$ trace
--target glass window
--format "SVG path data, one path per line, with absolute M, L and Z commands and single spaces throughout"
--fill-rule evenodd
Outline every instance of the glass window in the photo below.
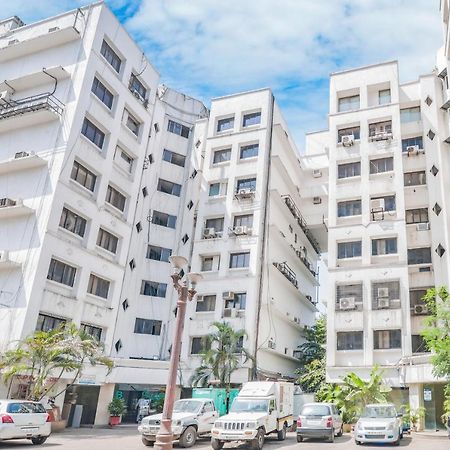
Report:
M 114 69 L 115 71 L 119 73 L 120 71 L 121 64 L 121 60 L 119 57 L 105 40 L 104 39 L 102 45 L 101 49 L 101 53 L 104 57 Z
M 165 298 L 167 289 L 167 284 L 165 283 L 161 283 L 152 281 L 142 280 L 141 289 L 140 294 L 143 295 L 156 297 Z
M 400 117 L 401 123 L 414 122 L 420 121 L 421 117 L 420 106 L 416 106 L 418 107 L 405 108 L 400 110 Z
M 164 149 L 163 152 L 163 160 L 171 163 L 178 166 L 182 167 L 186 166 L 185 165 L 186 156 Z
M 338 130 L 338 143 L 342 142 L 342 137 L 344 136 L 353 135 L 355 140 L 361 139 L 360 138 L 360 126 L 356 126 L 354 127 L 346 128 Z
M 220 183 L 211 183 L 209 187 L 209 196 L 211 197 L 220 195 Z
M 140 98 L 142 100 L 146 100 L 147 90 L 140 80 L 139 80 L 137 76 L 132 73 L 130 79 L 129 88 L 132 93 L 137 94 Z
M 195 355 L 200 354 L 204 352 L 209 350 L 211 348 L 211 344 L 210 340 L 207 335 L 202 337 L 193 337 L 191 343 L 191 354 Z
M 234 297 L 231 299 L 226 299 L 225 302 L 225 309 L 232 309 L 245 310 L 246 308 L 246 298 L 247 294 L 245 292 L 241 293 L 234 293 Z
M 84 237 L 87 221 L 82 217 L 70 210 L 65 207 L 63 208 L 59 224 L 59 226 L 69 231 L 82 237 Z
M 391 171 L 393 171 L 393 157 L 387 157 L 389 158 L 384 158 L 374 159 L 370 160 L 370 174 L 374 174 L 386 172 Z
M 410 306 L 413 311 L 416 305 L 424 306 L 425 302 L 422 298 L 426 295 L 427 291 L 426 289 L 413 289 L 409 291 L 410 302 Z
M 378 255 L 397 254 L 397 238 L 386 238 L 384 239 L 372 239 L 372 255 L 376 256 Z
M 338 259 L 352 258 L 357 257 L 361 257 L 362 247 L 362 242 L 360 241 L 351 241 L 353 242 L 348 242 L 338 243 Z
M 255 144 L 245 145 L 240 147 L 240 159 L 243 159 L 250 158 L 258 156 L 259 148 L 259 144 L 257 143 Z
M 344 350 L 363 350 L 363 331 L 354 331 L 352 332 L 337 332 L 337 351 Z
M 190 131 L 189 127 L 183 125 L 177 122 L 170 120 L 168 122 L 168 131 L 170 132 L 178 135 L 185 138 L 189 138 L 189 135 Z
M 420 264 L 429 264 L 432 262 L 431 259 L 431 248 L 427 247 L 423 247 L 425 248 L 420 248 L 408 249 L 408 263 L 409 265 Z
M 158 261 L 165 262 L 169 262 L 169 258 L 172 254 L 172 250 L 170 249 L 152 245 L 148 245 L 147 249 L 146 258 Z
M 361 172 L 361 164 L 359 161 L 357 162 L 343 164 L 339 164 L 338 167 L 338 178 L 340 179 L 358 176 L 360 176 Z
M 213 263 L 214 259 L 212 256 L 208 256 L 206 257 L 202 257 L 201 260 L 201 271 L 212 271 L 213 269 Z
M 140 318 L 136 318 L 135 322 L 134 333 L 138 334 L 161 335 L 162 321 L 158 320 L 152 320 Z
M 110 286 L 110 282 L 91 273 L 90 276 L 88 286 L 88 293 L 97 296 L 107 299 L 109 291 Z
M 102 328 L 86 324 L 81 323 L 80 325 L 81 330 L 88 335 L 95 338 L 99 341 L 101 341 L 102 332 Z
M 231 148 L 226 148 L 228 149 L 223 149 L 214 151 L 213 162 L 213 164 L 216 164 L 229 161 L 231 158 Z
M 401 330 L 374 330 L 374 349 L 401 349 Z
M 428 209 L 429 208 L 416 208 L 418 209 L 414 209 L 406 210 L 406 223 L 409 224 L 421 223 L 425 223 L 429 222 Z
M 161 192 L 165 193 L 179 197 L 181 192 L 181 185 L 165 180 L 161 179 L 160 179 L 158 181 L 157 190 Z
M 152 218 L 152 223 L 158 225 L 174 229 L 176 227 L 176 223 L 177 217 L 158 211 L 153 211 Z
M 250 189 L 248 190 L 255 191 L 256 189 L 256 178 L 251 178 L 247 179 L 242 179 L 237 181 L 237 192 L 241 192 L 239 191 L 244 190 Z
M 246 214 L 244 215 L 239 215 L 234 217 L 233 222 L 233 228 L 237 227 L 244 226 L 251 228 L 252 228 L 253 224 L 253 214 Z
M 71 173 L 71 178 L 78 183 L 89 190 L 93 192 L 95 187 L 96 181 L 96 175 L 78 162 L 74 161 Z
M 413 335 L 411 336 L 412 340 L 412 353 L 426 353 L 430 352 L 430 351 L 427 346 L 426 342 L 423 337 L 424 336 L 418 335 Z
M 373 140 L 378 140 L 387 139 L 391 136 L 392 132 L 392 121 L 388 120 L 390 121 L 386 121 L 374 123 L 369 124 L 369 137 L 372 138 L 376 138 Z
M 407 152 L 407 148 L 411 146 L 415 146 L 417 145 L 419 149 L 423 149 L 423 137 L 421 136 L 418 136 L 410 138 L 402 139 L 402 152 Z
M 205 228 L 214 228 L 216 232 L 221 232 L 223 231 L 224 223 L 224 218 L 222 217 L 218 217 L 220 218 L 211 218 L 206 220 L 205 223 Z
M 230 254 L 230 260 L 229 267 L 232 268 L 240 268 L 249 267 L 250 256 L 250 252 L 244 252 L 240 253 L 234 253 Z
M 217 120 L 217 132 L 222 132 L 226 131 L 231 130 L 234 128 L 234 117 L 235 116 L 227 118 Z
M 216 299 L 216 295 L 206 295 L 198 297 L 197 296 L 196 311 L 199 312 L 211 312 L 215 310 Z
M 363 294 L 363 290 L 362 283 L 356 283 L 352 284 L 338 285 L 336 287 L 336 311 L 354 309 L 362 310 Z M 354 307 L 351 305 L 347 305 L 349 308 L 345 308 L 346 305 L 341 306 L 341 299 L 349 299 L 347 298 L 354 299 Z
M 243 127 L 245 127 L 252 126 L 260 124 L 261 120 L 261 112 L 254 112 L 256 113 L 251 113 L 243 115 Z
M 378 92 L 379 104 L 380 105 L 388 104 L 391 103 L 391 93 L 390 89 L 383 89 Z
M 361 215 L 361 199 L 357 199 L 359 200 L 352 200 L 348 201 L 338 202 L 338 217 L 343 217 L 350 216 Z
M 102 131 L 86 118 L 85 118 L 83 123 L 82 130 L 82 134 L 94 144 L 101 149 L 103 146 L 105 137 L 105 133 Z
M 118 237 L 110 233 L 102 228 L 100 228 L 99 231 L 97 241 L 97 246 L 99 246 L 109 251 L 110 252 L 115 254 L 117 250 L 118 241 Z
M 94 77 L 93 84 L 91 90 L 96 96 L 98 98 L 110 109 L 112 108 L 113 101 L 114 97 L 113 95 L 98 78 Z
M 393 281 L 373 282 L 371 288 L 372 310 L 387 309 L 397 309 L 401 308 L 400 295 L 400 282 L 397 280 Z
M 410 186 L 425 185 L 426 183 L 426 175 L 425 171 L 418 171 L 416 172 L 408 172 L 404 174 L 404 186 Z
M 360 96 L 358 95 L 354 95 L 352 96 L 344 97 L 338 99 L 338 111 L 341 112 L 349 111 L 354 110 L 358 110 L 360 107 Z
M 126 125 L 129 130 L 135 135 L 137 136 L 139 135 L 140 123 L 128 110 L 125 110 L 126 116 Z
M 117 190 L 111 186 L 109 185 L 108 185 L 106 197 L 105 201 L 118 209 L 123 212 L 125 208 L 126 198 L 126 197 Z
M 385 199 L 384 200 L 384 211 L 389 212 L 390 212 L 396 211 L 396 199 L 395 195 L 391 195 L 387 196 L 377 197 L 372 197 L 371 200 Z M 377 209 L 373 208 L 372 213 L 377 213 L 382 212 L 381 209 Z
M 37 320 L 36 331 L 42 331 L 47 332 L 53 330 L 66 323 L 66 321 L 67 320 L 56 317 L 48 315 L 43 314 L 39 314 Z
M 130 174 L 132 171 L 133 164 L 134 160 L 135 159 L 131 156 L 119 146 L 116 146 L 116 151 L 115 158 L 120 165 L 125 168 Z
M 76 273 L 76 268 L 60 261 L 56 259 L 52 258 L 50 264 L 47 279 L 63 284 L 68 286 L 73 287 Z

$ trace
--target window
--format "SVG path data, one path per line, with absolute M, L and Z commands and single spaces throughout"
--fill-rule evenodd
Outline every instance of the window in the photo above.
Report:
M 425 171 L 418 171 L 416 172 L 409 172 L 404 174 L 404 186 L 410 186 L 425 185 L 426 183 L 426 175 Z
M 159 336 L 161 333 L 162 321 L 158 320 L 153 320 L 140 318 L 136 318 L 134 330 L 134 333 L 139 334 L 144 334 L 155 335 Z
M 120 71 L 121 64 L 121 60 L 119 57 L 105 40 L 104 39 L 102 45 L 101 49 L 101 53 L 104 57 L 114 69 L 118 74 Z
M 127 172 L 131 173 L 132 171 L 133 164 L 134 160 L 135 159 L 131 156 L 124 150 L 119 146 L 116 146 L 115 157 L 117 161 Z
M 337 351 L 346 350 L 363 350 L 363 331 L 355 331 L 353 332 L 337 332 Z
M 345 217 L 350 216 L 361 215 L 361 199 L 357 199 L 359 200 L 354 200 L 338 202 L 338 217 Z
M 84 237 L 86 226 L 87 221 L 83 218 L 77 214 L 70 210 L 65 207 L 63 208 L 59 224 L 59 226 L 69 231 L 82 237 Z
M 258 156 L 259 148 L 259 142 L 255 144 L 245 145 L 240 147 L 240 159 L 243 159 L 250 158 Z
M 372 197 L 370 201 L 382 199 L 384 200 L 384 207 L 383 211 L 390 212 L 396 211 L 396 199 L 395 195 L 388 195 L 390 196 Z M 375 208 L 372 210 L 372 214 L 378 214 L 382 212 L 380 208 Z
M 337 285 L 336 288 L 336 310 L 348 311 L 350 309 L 362 310 L 363 294 L 363 288 L 362 283 L 357 283 L 353 284 Z M 354 301 L 354 305 L 346 305 L 345 300 L 341 301 L 341 299 L 352 299 L 349 301 Z
M 226 131 L 231 130 L 234 128 L 234 116 L 232 117 L 221 119 L 219 119 L 217 123 L 217 132 L 222 132 Z
M 248 190 L 255 191 L 256 189 L 256 178 L 251 178 L 247 179 L 242 179 L 237 181 L 237 192 L 239 192 L 242 190 Z
M 230 309 L 245 310 L 246 308 L 246 298 L 247 294 L 245 292 L 243 293 L 234 293 L 234 297 L 231 299 L 226 299 L 225 302 L 225 309 Z
M 212 271 L 213 269 L 213 267 L 214 257 L 210 256 L 204 256 L 206 257 L 201 257 L 201 271 Z
M 235 216 L 233 220 L 233 228 L 238 227 L 245 226 L 249 228 L 252 228 L 253 224 L 253 214 L 245 214 L 247 215 L 243 215 Z
M 428 313 L 428 310 L 426 309 L 415 310 L 415 306 L 417 305 L 421 307 L 426 305 L 425 300 L 424 302 L 423 298 L 426 294 L 427 290 L 425 289 L 413 289 L 409 291 L 410 305 L 412 311 L 416 315 L 423 314 L 424 312 Z
M 400 283 L 397 279 L 393 281 L 389 281 L 377 282 L 372 283 L 371 288 L 372 310 L 387 309 L 397 309 L 401 308 L 400 293 Z
M 102 328 L 86 324 L 81 323 L 80 325 L 81 330 L 88 335 L 92 337 L 98 339 L 96 340 L 101 341 L 102 332 Z
M 52 258 L 50 264 L 47 279 L 63 284 L 68 286 L 73 287 L 76 273 L 76 268 L 56 259 Z
M 152 245 L 148 245 L 147 249 L 146 258 L 158 261 L 165 262 L 169 262 L 169 258 L 172 254 L 172 250 L 170 249 Z
M 392 121 L 388 120 L 390 121 L 385 121 L 373 123 L 369 124 L 369 137 L 372 138 L 376 138 L 372 140 L 382 139 L 386 139 L 389 138 L 392 133 Z
M 207 351 L 211 348 L 211 344 L 210 340 L 207 335 L 202 337 L 194 337 L 192 338 L 191 347 L 191 354 L 196 355 L 201 354 Z
M 157 211 L 153 211 L 152 219 L 152 223 L 158 225 L 174 229 L 176 227 L 176 223 L 177 217 L 172 215 Z
M 432 262 L 431 259 L 431 248 L 427 247 L 423 247 L 425 248 L 420 248 L 408 249 L 408 263 L 409 265 L 420 264 L 429 264 Z
M 105 249 L 110 252 L 115 254 L 117 250 L 118 241 L 118 237 L 110 233 L 102 228 L 100 228 L 99 231 L 97 239 L 97 246 L 101 247 Z
M 168 128 L 167 128 L 169 132 L 173 133 L 185 138 L 189 138 L 190 129 L 188 127 L 181 124 L 177 122 L 170 120 L 168 122 Z
M 382 105 L 391 103 L 391 93 L 390 89 L 383 89 L 378 92 L 379 105 Z
M 231 158 L 231 148 L 226 148 L 228 149 L 223 149 L 214 151 L 213 160 L 213 164 L 216 164 L 229 161 Z
M 243 115 L 243 127 L 245 127 L 252 126 L 260 124 L 261 120 L 261 112 L 254 112 L 256 113 L 251 113 Z
M 128 110 L 125 110 L 125 115 L 126 119 L 125 123 L 127 128 L 136 136 L 139 136 L 139 132 L 141 124 Z
M 360 98 L 359 94 L 355 95 L 341 98 L 338 99 L 338 111 L 341 112 L 349 111 L 354 110 L 358 110 L 360 107 Z
M 164 180 L 160 178 L 158 181 L 157 190 L 161 192 L 179 197 L 181 192 L 181 185 L 165 180 Z
M 93 192 L 95 187 L 96 179 L 96 175 L 78 162 L 74 161 L 71 173 L 71 179 L 72 179 L 84 187 Z
M 402 152 L 406 152 L 407 151 L 407 147 L 412 146 L 416 146 L 416 145 L 420 148 L 418 149 L 423 149 L 423 138 L 422 136 L 419 136 L 410 138 L 404 139 L 402 139 Z
M 338 143 L 342 142 L 342 137 L 344 136 L 353 135 L 355 140 L 361 139 L 360 138 L 360 126 L 356 126 L 354 127 L 346 128 L 338 130 Z
M 211 197 L 220 195 L 220 183 L 211 183 L 209 186 L 209 194 L 207 194 Z
M 171 151 L 164 148 L 163 153 L 163 160 L 165 161 L 181 167 L 184 167 L 186 158 L 185 156 Z
M 370 160 L 370 174 L 374 174 L 386 172 L 391 171 L 393 171 L 393 157 L 387 157 L 389 158 L 384 158 L 374 159 Z
M 393 254 L 397 254 L 397 238 L 385 238 L 383 239 L 372 239 L 372 254 L 373 256 Z
M 102 149 L 104 142 L 105 137 L 105 133 L 97 127 L 89 120 L 85 118 L 83 123 L 82 130 L 82 134 L 99 148 Z
M 401 349 L 401 330 L 374 330 L 374 350 L 383 349 Z
M 167 285 L 166 283 L 162 283 L 151 281 L 143 280 L 141 285 L 141 289 L 140 294 L 143 295 L 156 297 L 165 298 L 167 289 Z
M 43 314 L 39 314 L 37 320 L 36 331 L 42 331 L 47 332 L 53 330 L 66 323 L 66 321 L 67 320 L 56 317 L 48 315 Z
M 414 209 L 406 210 L 406 223 L 409 224 L 421 223 L 425 223 L 429 222 L 428 209 L 429 208 L 416 208 L 418 209 Z
M 338 179 L 348 178 L 351 177 L 360 176 L 361 172 L 361 164 L 359 161 L 357 162 L 343 164 L 339 164 L 338 167 Z
M 196 312 L 211 312 L 215 310 L 216 299 L 216 295 L 205 295 L 203 296 L 198 296 L 197 299 L 196 308 Z
M 114 97 L 112 93 L 106 88 L 104 84 L 95 77 L 92 85 L 91 90 L 99 100 L 103 103 L 110 109 L 112 108 L 113 101 Z
M 250 256 L 250 252 L 244 252 L 240 253 L 234 253 L 230 254 L 230 260 L 229 267 L 232 268 L 242 268 L 249 267 Z
M 222 217 L 218 217 L 220 218 L 216 218 L 206 219 L 205 224 L 205 228 L 215 228 L 213 229 L 217 232 L 221 232 L 223 231 L 224 223 L 224 218 Z
M 91 273 L 90 276 L 88 286 L 88 293 L 93 295 L 107 299 L 109 291 L 110 285 L 110 281 L 106 280 L 95 275 Z
M 416 106 L 418 107 L 405 108 L 400 110 L 400 117 L 401 123 L 414 122 L 420 121 L 421 117 L 420 106 Z
M 354 241 L 350 242 L 344 242 L 338 243 L 338 259 L 352 258 L 357 257 L 361 257 L 362 247 L 362 242 L 360 241 Z
M 109 185 L 108 185 L 106 197 L 105 201 L 113 206 L 123 212 L 125 208 L 126 197 L 117 190 L 111 186 Z
M 147 90 L 145 87 L 135 74 L 132 73 L 130 79 L 129 85 L 129 89 L 132 93 L 137 94 L 140 98 L 142 101 L 146 100 Z
M 430 352 L 430 351 L 427 346 L 426 342 L 423 337 L 424 336 L 418 335 L 413 335 L 411 336 L 412 340 L 412 353 L 426 353 Z

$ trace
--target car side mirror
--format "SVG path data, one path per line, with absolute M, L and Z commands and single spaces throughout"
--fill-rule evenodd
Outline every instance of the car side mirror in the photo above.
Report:
M 403 414 L 401 413 L 397 413 L 397 416 L 395 417 L 402 418 L 403 416 Z

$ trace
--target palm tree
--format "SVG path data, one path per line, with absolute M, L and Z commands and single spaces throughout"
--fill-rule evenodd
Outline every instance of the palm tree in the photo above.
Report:
M 217 386 L 229 390 L 231 383 L 231 375 L 247 361 L 252 358 L 248 351 L 241 345 L 246 334 L 244 330 L 234 330 L 227 322 L 214 322 L 212 325 L 216 330 L 205 337 L 207 350 L 202 353 L 202 361 L 200 366 L 195 369 L 190 381 L 193 387 L 206 387 L 211 379 L 217 380 Z

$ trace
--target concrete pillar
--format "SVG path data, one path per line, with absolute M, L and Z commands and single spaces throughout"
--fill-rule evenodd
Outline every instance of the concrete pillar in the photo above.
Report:
M 423 385 L 418 383 L 408 384 L 409 390 L 409 402 L 411 410 L 419 409 L 419 407 L 423 407 L 423 394 L 422 396 Z M 423 418 L 418 421 L 418 431 L 423 430 L 424 426 L 424 420 Z
M 96 414 L 94 424 L 96 426 L 101 426 L 108 425 L 109 421 L 109 417 L 108 406 L 112 399 L 114 394 L 115 384 L 113 383 L 106 383 L 101 386 L 100 389 L 98 401 Z

